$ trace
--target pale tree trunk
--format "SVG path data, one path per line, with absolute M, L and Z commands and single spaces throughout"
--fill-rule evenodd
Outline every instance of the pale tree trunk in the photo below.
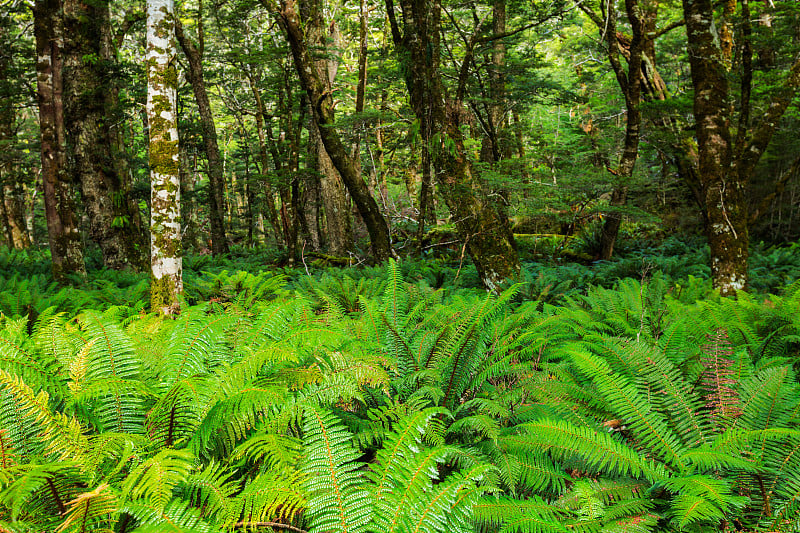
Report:
M 151 309 L 166 315 L 176 314 L 180 309 L 179 298 L 183 291 L 182 274 L 179 156 L 176 101 L 177 97 L 177 72 L 175 66 L 176 47 L 175 40 L 175 14 L 173 0 L 148 0 L 146 71 L 148 83 L 147 110 L 150 137 L 149 156 L 151 183 Z
M 129 202 L 124 184 L 125 177 L 118 174 L 117 155 L 112 150 L 115 143 L 109 128 L 114 100 L 108 66 L 113 60 L 110 39 L 110 18 L 108 0 L 63 0 L 64 47 L 63 60 L 63 95 L 68 169 L 75 179 L 80 181 L 83 203 L 89 220 L 90 236 L 100 247 L 105 267 L 117 269 L 129 267 L 139 270 L 146 264 L 144 240 L 141 230 L 138 207 Z
M 37 0 L 33 7 L 37 60 L 37 93 L 41 139 L 41 156 L 45 211 L 54 280 L 65 282 L 67 274 L 76 274 L 85 280 L 86 274 L 75 197 L 75 184 L 65 169 L 65 138 L 62 93 L 62 40 L 61 0 Z
M 202 23 L 198 23 L 198 33 L 201 43 L 198 48 L 185 34 L 179 20 L 175 19 L 175 29 L 177 39 L 186 56 L 189 66 L 188 76 L 193 89 L 199 114 L 203 140 L 208 163 L 210 189 L 209 194 L 209 214 L 211 229 L 212 251 L 214 255 L 228 253 L 228 246 L 223 215 L 225 208 L 223 167 L 219 149 L 216 130 L 204 79 L 202 64 L 202 54 L 203 32 Z M 202 21 L 202 12 L 198 12 L 198 21 Z

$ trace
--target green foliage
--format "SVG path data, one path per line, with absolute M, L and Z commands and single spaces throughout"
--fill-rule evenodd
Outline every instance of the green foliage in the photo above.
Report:
M 317 279 L 304 274 L 288 286 L 282 276 L 217 271 L 202 278 L 197 295 L 214 301 L 187 307 L 173 320 L 114 306 L 71 314 L 45 309 L 38 315 L 0 318 L 0 527 L 12 531 L 233 531 L 271 522 L 310 531 L 674 531 L 709 531 L 731 524 L 746 531 L 792 531 L 798 527 L 800 387 L 797 383 L 800 289 L 794 283 L 778 295 L 718 299 L 698 282 L 675 283 L 659 270 L 604 286 L 546 292 L 544 282 L 577 267 L 541 271 L 539 287 L 514 286 L 498 297 L 475 291 L 433 289 L 434 268 L 406 276 L 417 264 L 393 262 L 363 278 L 329 271 Z

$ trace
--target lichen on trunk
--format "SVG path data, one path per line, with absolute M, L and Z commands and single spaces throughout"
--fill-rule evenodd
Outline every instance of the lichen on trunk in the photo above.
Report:
M 147 110 L 150 137 L 149 156 L 151 183 L 151 305 L 153 310 L 166 315 L 174 314 L 180 310 L 179 298 L 182 292 L 182 267 L 179 159 L 176 100 L 177 96 L 177 77 L 175 67 L 175 29 L 173 0 L 148 0 L 147 39 L 146 63 L 148 86 Z

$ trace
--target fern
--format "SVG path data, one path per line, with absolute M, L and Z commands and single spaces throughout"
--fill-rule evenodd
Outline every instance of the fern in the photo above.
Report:
M 95 490 L 81 494 L 67 504 L 69 506 L 64 519 L 60 526 L 55 529 L 56 533 L 73 532 L 84 533 L 88 531 L 111 531 L 110 527 L 103 528 L 102 526 L 109 526 L 117 509 L 117 498 L 109 489 L 109 485 L 101 484 Z
M 304 410 L 304 422 L 303 429 L 307 439 L 307 451 L 302 470 L 306 477 L 306 489 L 309 493 L 308 512 L 313 525 L 310 532 L 329 531 L 349 533 L 365 532 L 370 512 L 367 492 L 360 487 L 360 477 L 357 471 L 362 465 L 356 461 L 358 455 L 351 445 L 351 436 L 335 420 L 331 414 L 309 404 Z

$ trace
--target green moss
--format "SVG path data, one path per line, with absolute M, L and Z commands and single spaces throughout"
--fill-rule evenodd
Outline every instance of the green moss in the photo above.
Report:
M 179 295 L 175 289 L 175 279 L 169 276 L 166 276 L 159 279 L 151 276 L 150 293 L 151 309 L 158 313 L 162 313 L 164 309 L 169 309 L 173 312 L 179 310 Z
M 179 162 L 173 158 L 178 152 L 178 141 L 157 140 L 150 143 L 150 150 L 149 159 L 151 171 L 164 175 L 177 175 L 179 172 Z M 171 184 L 165 184 L 162 188 L 171 193 L 175 192 L 176 187 Z

